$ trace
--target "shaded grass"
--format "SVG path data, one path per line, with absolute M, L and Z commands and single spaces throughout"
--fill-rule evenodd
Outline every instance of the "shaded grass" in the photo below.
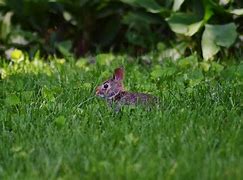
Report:
M 43 73 L 35 74 L 22 71 L 15 73 L 0 81 L 0 137 L 1 141 L 0 152 L 0 179 L 55 179 L 59 178 L 68 179 L 163 179 L 242 179 L 243 163 L 242 94 L 240 82 L 234 86 L 234 80 L 230 81 L 222 79 L 209 81 L 202 81 L 194 87 L 182 86 L 168 77 L 158 81 L 153 79 L 149 75 L 150 69 L 144 69 L 133 64 L 127 64 L 127 70 L 126 83 L 129 89 L 149 92 L 160 97 L 162 101 L 159 108 L 155 108 L 150 111 L 145 111 L 139 107 L 133 108 L 125 107 L 122 112 L 117 114 L 106 106 L 105 102 L 98 98 L 92 99 L 95 87 L 101 80 L 112 72 L 113 67 L 100 66 L 91 66 L 89 70 L 79 69 L 71 62 L 64 65 L 55 65 L 51 77 Z M 16 95 L 20 101 L 13 102 L 7 99 Z

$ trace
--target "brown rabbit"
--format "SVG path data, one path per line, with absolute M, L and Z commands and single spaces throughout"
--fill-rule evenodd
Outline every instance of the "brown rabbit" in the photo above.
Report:
M 107 80 L 101 85 L 97 87 L 96 91 L 96 95 L 106 99 L 110 106 L 111 105 L 115 105 L 117 111 L 119 111 L 121 106 L 124 105 L 142 105 L 149 106 L 154 105 L 157 101 L 158 99 L 154 96 L 147 94 L 143 93 L 129 92 L 125 90 L 123 85 L 124 73 L 124 69 L 122 68 L 117 68 L 115 70 L 112 78 Z

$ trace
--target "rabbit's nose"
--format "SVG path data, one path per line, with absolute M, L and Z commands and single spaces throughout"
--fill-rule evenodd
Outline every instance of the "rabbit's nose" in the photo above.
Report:
M 100 88 L 98 86 L 96 89 L 96 95 L 98 95 L 100 91 Z

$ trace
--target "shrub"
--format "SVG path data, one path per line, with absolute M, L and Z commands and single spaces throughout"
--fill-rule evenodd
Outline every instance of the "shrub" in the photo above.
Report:
M 46 54 L 57 54 L 68 55 L 71 51 L 78 55 L 83 55 L 88 52 L 96 51 L 100 50 L 105 51 L 110 50 L 140 53 L 154 49 L 159 42 L 160 44 L 160 50 L 166 51 L 167 47 L 171 48 L 176 52 L 180 46 L 179 54 L 190 53 L 196 51 L 203 56 L 206 60 L 210 59 L 221 50 L 223 54 L 236 51 L 241 53 L 242 43 L 238 37 L 242 32 L 241 24 L 243 11 L 242 7 L 243 2 L 235 0 L 222 1 L 206 0 L 164 0 L 121 0 L 117 1 L 111 0 L 75 0 L 71 1 L 65 0 L 58 0 L 54 1 L 48 0 L 0 0 L 0 43 L 1 41 L 0 50 L 3 52 L 11 47 L 23 48 L 27 50 L 31 57 L 39 49 Z

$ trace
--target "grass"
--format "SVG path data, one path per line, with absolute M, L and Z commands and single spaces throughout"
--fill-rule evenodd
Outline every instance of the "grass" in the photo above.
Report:
M 242 101 L 243 97 L 242 88 L 243 76 L 240 72 L 242 64 L 222 68 L 219 64 L 210 64 L 210 70 L 204 72 L 199 64 L 185 67 L 181 64 L 166 63 L 162 65 L 158 62 L 150 66 L 139 65 L 135 62 L 127 63 L 125 58 L 106 65 L 110 62 L 87 65 L 81 61 L 77 63 L 55 59 L 49 62 L 37 61 L 10 65 L 5 61 L 1 62 L 3 80 L 0 80 L 0 137 L 1 141 L 0 152 L 0 179 L 242 179 L 243 165 L 243 130 Z M 147 92 L 158 96 L 162 101 L 159 108 L 147 112 L 142 109 L 125 107 L 121 113 L 116 113 L 107 107 L 102 99 L 94 98 L 94 88 L 111 74 L 114 68 L 121 63 L 126 67 L 126 86 L 129 90 Z

